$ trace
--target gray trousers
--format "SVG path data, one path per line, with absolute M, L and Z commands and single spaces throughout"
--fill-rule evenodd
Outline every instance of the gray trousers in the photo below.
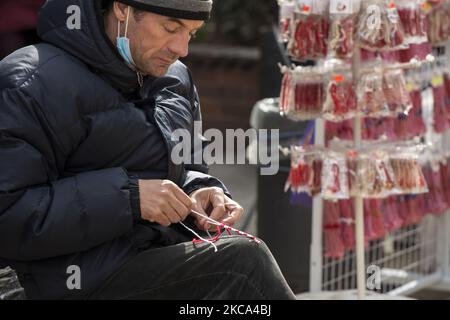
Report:
M 213 300 L 295 300 L 295 296 L 284 278 L 272 254 L 264 243 L 258 244 L 244 237 L 223 237 L 215 243 L 218 249 L 216 253 L 211 245 L 207 243 L 194 244 L 190 242 L 143 251 L 127 263 L 89 298 L 93 299 L 127 299 L 198 300 L 202 299 Z

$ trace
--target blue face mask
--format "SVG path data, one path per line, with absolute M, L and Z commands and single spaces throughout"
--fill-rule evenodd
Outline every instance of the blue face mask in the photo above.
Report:
M 125 30 L 125 35 L 124 37 L 120 37 L 120 21 L 118 21 L 118 35 L 116 41 L 116 45 L 119 52 L 119 53 L 125 61 L 129 66 L 135 67 L 135 63 L 132 56 L 131 52 L 129 39 L 127 36 L 130 7 L 128 7 L 128 11 L 127 16 Z

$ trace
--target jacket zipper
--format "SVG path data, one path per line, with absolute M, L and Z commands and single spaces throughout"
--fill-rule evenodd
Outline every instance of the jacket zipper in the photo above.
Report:
M 143 76 L 140 72 L 136 72 L 137 74 L 138 82 L 141 88 L 142 86 L 143 88 Z

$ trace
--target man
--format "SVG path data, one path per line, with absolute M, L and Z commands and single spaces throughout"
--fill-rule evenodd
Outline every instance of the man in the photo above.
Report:
M 126 0 L 116 1 L 68 0 L 48 0 L 40 13 L 38 31 L 43 43 L 21 49 L 4 59 L 0 65 L 0 257 L 16 270 L 29 298 L 122 299 L 294 299 L 293 295 L 268 249 L 245 238 L 228 237 L 217 241 L 218 252 L 214 253 L 208 243 L 194 244 L 188 227 L 197 233 L 213 227 L 203 218 L 191 212 L 194 210 L 229 225 L 235 224 L 243 214 L 243 208 L 232 200 L 225 186 L 217 179 L 208 175 L 205 165 L 175 165 L 169 156 L 175 143 L 170 134 L 177 129 L 186 129 L 193 133 L 193 122 L 201 119 L 197 93 L 188 70 L 177 59 L 188 55 L 188 42 L 209 17 L 212 2 L 200 0 Z M 81 28 L 68 28 L 68 8 L 74 5 L 80 9 Z

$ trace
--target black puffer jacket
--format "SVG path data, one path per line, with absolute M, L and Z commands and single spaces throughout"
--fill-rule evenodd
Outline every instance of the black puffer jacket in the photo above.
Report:
M 196 91 L 188 69 L 180 62 L 173 65 L 166 76 L 159 78 L 147 78 L 142 89 L 138 83 L 137 75 L 124 64 L 103 30 L 103 20 L 97 0 L 49 0 L 41 11 L 38 31 L 44 42 L 18 50 L 0 62 L 0 260 L 16 270 L 29 298 L 86 298 L 116 270 L 140 251 L 155 245 L 168 245 L 191 239 L 179 226 L 167 228 L 140 220 L 138 179 L 171 179 L 188 193 L 203 187 L 216 186 L 226 190 L 220 181 L 208 175 L 206 166 L 187 166 L 175 165 L 168 156 L 175 143 L 169 138 L 174 129 L 185 128 L 193 131 L 193 120 L 200 120 L 200 108 Z M 66 26 L 68 6 L 74 4 L 81 8 L 81 30 L 69 30 Z M 66 268 L 75 264 L 81 268 L 81 290 L 68 290 L 66 283 L 69 276 Z

